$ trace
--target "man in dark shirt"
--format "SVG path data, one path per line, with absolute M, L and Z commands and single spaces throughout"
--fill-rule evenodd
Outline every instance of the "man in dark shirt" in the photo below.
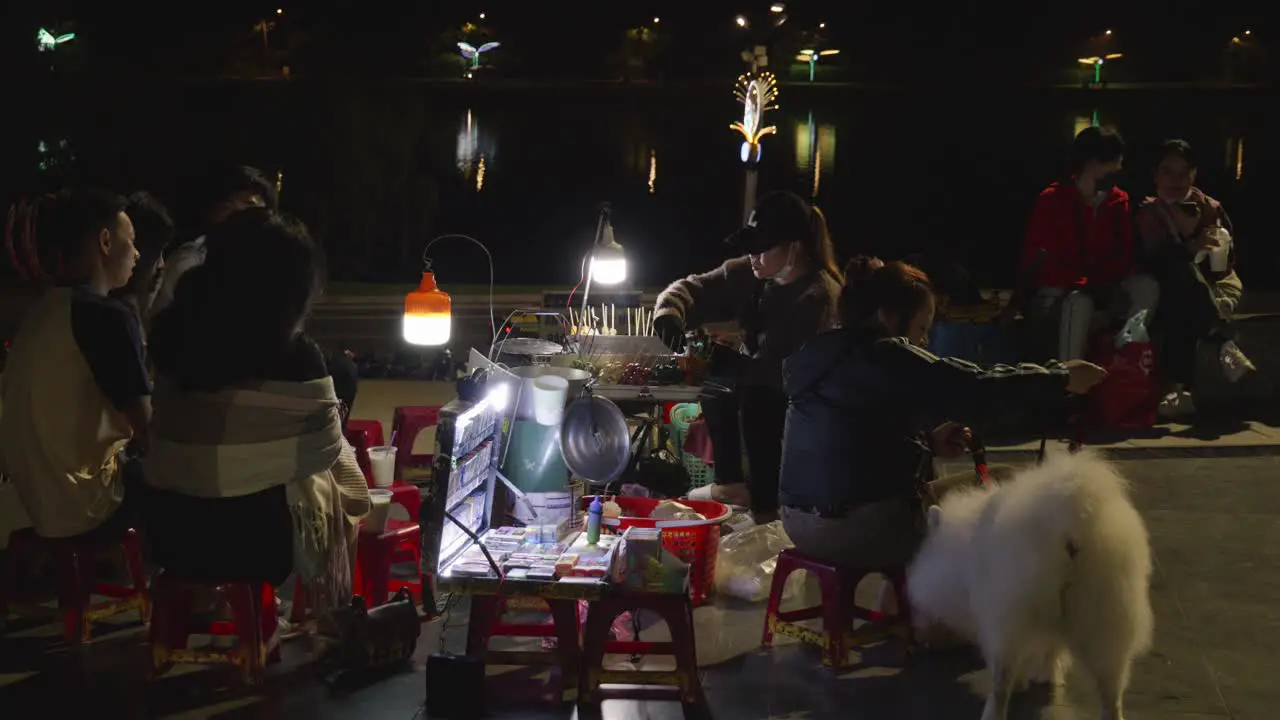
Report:
M 127 493 L 126 444 L 136 453 L 146 453 L 151 387 L 143 356 L 137 313 L 107 294 L 127 284 L 138 257 L 133 228 L 121 197 L 92 189 L 61 194 L 54 211 L 51 230 L 67 272 L 60 285 L 49 289 L 29 311 L 14 341 L 3 381 L 3 413 L 0 417 L 0 463 L 14 483 L 34 527 L 42 536 L 57 538 L 91 534 L 105 540 L 130 526 L 135 519 L 136 493 Z

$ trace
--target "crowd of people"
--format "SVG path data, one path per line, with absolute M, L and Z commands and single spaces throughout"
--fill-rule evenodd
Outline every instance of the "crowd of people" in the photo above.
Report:
M 794 543 L 811 556 L 866 567 L 891 567 L 908 561 L 924 536 L 922 506 L 969 478 L 934 478 L 932 458 L 960 455 L 981 419 L 1059 403 L 1067 394 L 1086 395 L 1107 373 L 1086 359 L 1092 334 L 1145 312 L 1157 343 L 1159 372 L 1169 383 L 1164 412 L 1190 413 L 1197 347 L 1212 347 L 1233 380 L 1252 367 L 1231 339 L 1230 320 L 1242 294 L 1234 248 L 1222 246 L 1233 230 L 1222 205 L 1196 187 L 1196 156 L 1183 140 L 1164 143 L 1155 172 L 1156 195 L 1136 204 L 1115 183 L 1126 149 L 1116 131 L 1091 126 L 1073 142 L 1067 175 L 1043 191 L 1032 208 L 1021 260 L 1025 320 L 1057 330 L 1056 361 L 986 368 L 925 350 L 937 307 L 936 291 L 927 274 L 909 264 L 858 256 L 841 269 L 822 212 L 794 194 L 777 191 L 761 197 L 747 225 L 728 239 L 741 255 L 713 270 L 676 281 L 657 297 L 653 329 L 673 346 L 698 325 L 736 320 L 742 330 L 744 353 L 714 369 L 701 398 L 715 453 L 717 482 L 704 491 L 717 500 L 750 507 L 758 523 L 780 519 Z M 36 531 L 44 537 L 111 540 L 131 527 L 144 528 L 154 562 L 167 571 L 211 582 L 258 581 L 280 586 L 295 572 L 312 588 L 317 607 L 335 607 L 350 596 L 356 524 L 371 502 L 342 427 L 356 392 L 355 366 L 344 352 L 324 353 L 304 332 L 304 321 L 323 284 L 324 255 L 301 221 L 277 211 L 274 187 L 253 167 L 209 173 L 189 201 L 199 210 L 180 228 L 154 196 L 79 189 L 60 194 L 45 235 L 57 244 L 63 275 L 30 310 L 13 342 L 3 382 L 0 422 L 0 472 L 12 481 Z
M 98 189 L 69 189 L 57 195 L 40 235 L 56 246 L 62 273 L 29 310 L 13 342 L 4 375 L 0 421 L 0 473 L 11 481 L 35 531 L 44 538 L 81 538 L 103 545 L 117 540 L 129 528 L 143 529 L 152 561 L 163 571 L 204 583 L 261 582 L 280 587 L 296 573 L 319 610 L 338 609 L 351 598 L 356 523 L 371 507 L 366 484 L 342 429 L 356 390 L 355 365 L 344 352 L 324 353 L 302 330 L 308 311 L 323 287 L 324 254 L 301 221 L 277 211 L 274 189 L 258 170 L 242 166 L 208 174 L 192 202 L 202 209 L 192 227 L 176 227 L 166 208 L 146 192 L 125 197 Z
M 975 482 L 974 475 L 934 478 L 933 457 L 959 457 L 973 437 L 972 424 L 1034 410 L 1066 414 L 1068 395 L 1085 395 L 1106 377 L 1105 369 L 1088 361 L 1090 339 L 1139 316 L 1155 341 L 1158 372 L 1169 383 L 1160 411 L 1176 417 L 1190 413 L 1197 347 L 1212 348 L 1232 381 L 1253 368 L 1231 338 L 1230 320 L 1242 293 L 1233 246 L 1223 246 L 1233 229 L 1221 205 L 1195 186 L 1196 159 L 1188 143 L 1177 139 L 1163 143 L 1155 173 L 1156 194 L 1132 209 L 1129 195 L 1115 184 L 1125 156 L 1125 143 L 1116 130 L 1094 126 L 1079 132 L 1072 145 L 1066 174 L 1037 197 L 1025 233 L 1016 314 L 1057 338 L 1051 362 L 983 368 L 961 359 L 936 357 L 925 349 L 939 299 L 929 276 L 913 265 L 859 256 L 840 271 L 822 213 L 797 196 L 779 192 L 761 197 L 746 227 L 728 239 L 742 255 L 711 271 L 675 281 L 656 300 L 654 327 L 660 338 L 677 347 L 686 331 L 706 323 L 738 321 L 743 337 L 743 354 L 736 363 L 714 363 L 701 400 L 715 455 L 716 483 L 694 492 L 700 498 L 750 506 L 757 523 L 779 519 L 801 552 L 838 564 L 887 569 L 910 561 L 924 534 L 923 507 L 950 489 Z

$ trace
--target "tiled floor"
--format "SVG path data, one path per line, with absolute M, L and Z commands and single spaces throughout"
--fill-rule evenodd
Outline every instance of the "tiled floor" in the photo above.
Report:
M 1275 717 L 1280 700 L 1280 660 L 1273 651 L 1280 643 L 1280 510 L 1275 483 L 1280 459 L 1256 457 L 1156 459 L 1121 464 L 1135 484 L 1137 501 L 1148 524 L 1157 562 L 1152 592 L 1157 618 L 1156 650 L 1137 664 L 1128 698 L 1128 720 L 1262 720 Z M 224 673 L 184 669 L 148 687 L 140 670 L 145 659 L 144 638 L 138 630 L 120 632 L 97 643 L 81 658 L 71 659 L 56 638 L 56 628 L 12 629 L 0 642 L 0 715 L 5 717 L 186 718 L 384 718 L 407 720 L 422 716 L 425 656 L 439 649 L 439 622 L 426 626 L 412 667 L 363 686 L 332 688 L 319 684 L 305 667 L 306 641 L 288 646 L 285 665 L 272 669 L 265 687 L 253 693 L 237 689 Z M 786 644 L 767 654 L 754 651 L 761 627 L 762 607 L 736 603 L 698 610 L 700 654 L 709 661 L 739 655 L 704 669 L 704 683 L 714 717 L 741 720 L 761 718 L 977 719 L 986 676 L 968 653 L 921 654 L 904 666 L 900 647 L 886 646 L 869 652 L 865 665 L 837 675 L 821 669 L 815 649 Z M 491 667 L 485 700 L 496 718 L 569 718 L 575 714 L 570 707 L 530 703 L 548 675 Z M 1092 718 L 1089 689 L 1074 676 L 1062 698 L 1021 697 L 1013 718 Z M 606 718 L 677 718 L 682 712 L 675 704 L 609 702 L 602 709 Z M 453 612 L 446 645 L 460 648 L 464 613 Z

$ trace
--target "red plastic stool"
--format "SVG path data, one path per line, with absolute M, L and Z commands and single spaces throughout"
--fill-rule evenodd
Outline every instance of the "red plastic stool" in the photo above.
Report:
M 372 608 L 386 603 L 387 598 L 403 587 L 408 589 L 417 604 L 422 603 L 421 548 L 421 533 L 418 519 L 422 496 L 415 485 L 397 482 L 392 487 L 392 504 L 404 507 L 410 519 L 406 521 L 389 519 L 383 532 L 379 534 L 361 532 L 358 539 L 356 571 L 354 581 L 356 593 L 364 597 L 367 607 Z M 416 578 L 408 580 L 393 579 L 390 574 L 391 566 L 396 563 L 413 563 Z
M 905 568 L 885 570 L 842 568 L 821 562 L 790 549 L 782 551 L 778 557 L 768 605 L 762 641 L 763 648 L 770 648 L 775 632 L 823 647 L 823 665 L 837 669 L 847 667 L 849 650 L 897 635 L 912 643 L 910 615 L 905 592 Z M 899 613 L 891 617 L 879 612 L 858 608 L 854 600 L 854 593 L 860 581 L 869 574 L 884 574 L 892 585 L 899 607 Z M 819 580 L 822 605 L 784 612 L 779 611 L 786 579 L 796 570 L 804 570 L 815 574 Z M 821 634 L 798 623 L 820 617 L 824 624 Z M 854 624 L 858 619 L 868 623 L 855 630 Z
M 216 585 L 189 581 L 161 572 L 153 582 L 153 615 L 150 632 L 152 659 L 151 670 L 153 678 L 160 676 L 174 664 L 223 664 L 237 667 L 243 680 L 249 685 L 260 685 L 267 663 L 279 661 L 279 646 L 273 642 L 277 627 L 277 611 L 273 587 L 265 583 L 236 582 Z M 198 590 L 210 591 L 230 608 L 231 619 L 216 621 L 206 629 L 192 626 L 194 592 Z M 194 632 L 206 632 L 216 637 L 234 636 L 231 647 L 187 648 L 189 637 Z
M 681 703 L 691 707 L 705 707 L 705 700 L 697 670 L 696 649 L 692 618 L 693 606 L 688 594 L 656 594 L 615 590 L 600 600 L 590 601 L 583 636 L 582 668 L 580 682 L 580 703 L 596 704 L 605 699 L 671 699 L 671 690 L 676 689 Z M 665 621 L 673 638 L 670 642 L 610 641 L 608 637 L 614 619 L 623 612 L 642 610 L 656 611 Z M 676 671 L 624 671 L 603 669 L 603 658 L 606 654 L 665 655 L 676 657 Z M 636 686 L 623 689 L 602 689 L 605 684 Z
M 93 621 L 138 609 L 145 624 L 150 616 L 146 577 L 138 532 L 128 529 L 117 545 L 122 549 L 132 585 L 124 586 L 96 582 L 97 556 L 102 547 L 86 540 L 41 538 L 31 527 L 10 534 L 4 582 L 0 590 L 0 622 L 6 617 L 10 606 L 17 599 L 15 591 L 23 585 L 18 560 L 44 552 L 52 553 L 59 578 L 58 607 L 62 620 L 64 637 L 69 644 L 77 645 L 90 639 Z M 92 603 L 92 595 L 107 597 L 108 602 Z
M 385 444 L 382 425 L 379 421 L 370 420 L 350 419 L 347 424 L 344 434 L 347 440 L 354 448 L 359 466 L 366 479 L 367 484 L 372 488 L 373 484 L 371 464 L 368 453 L 369 448 Z
M 392 432 L 396 449 L 395 478 L 398 482 L 403 479 L 405 467 L 430 465 L 433 459 L 432 454 L 413 455 L 414 444 L 419 432 L 437 424 L 440 406 L 401 406 L 394 409 Z
M 472 595 L 471 600 L 470 619 L 468 624 L 467 653 L 469 657 L 483 659 L 487 664 L 498 665 L 557 667 L 561 670 L 562 693 L 577 692 L 581 660 L 578 635 L 577 600 L 528 598 L 537 602 L 525 604 L 531 609 L 542 603 L 550 614 L 550 621 L 540 623 L 512 623 L 502 622 L 505 612 L 524 598 L 489 595 Z M 491 637 L 557 638 L 556 648 L 540 651 L 498 651 L 488 649 Z

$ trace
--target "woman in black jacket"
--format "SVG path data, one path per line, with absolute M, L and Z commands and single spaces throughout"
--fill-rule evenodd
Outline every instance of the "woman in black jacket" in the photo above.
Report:
M 965 361 L 934 356 L 922 348 L 934 318 L 934 295 L 927 276 L 912 266 L 856 257 L 846 269 L 847 279 L 839 301 L 842 328 L 817 335 L 784 363 L 784 388 L 790 400 L 784 436 L 780 499 L 785 530 L 801 552 L 828 562 L 855 567 L 885 569 L 902 566 L 912 558 L 923 536 L 923 500 L 943 488 L 928 488 L 933 456 L 954 457 L 963 453 L 970 431 L 959 422 L 948 421 L 931 430 L 928 421 L 944 418 L 972 421 L 996 414 L 1060 404 L 1066 393 L 1084 394 L 1105 377 L 1104 369 L 1084 361 L 983 369 Z

